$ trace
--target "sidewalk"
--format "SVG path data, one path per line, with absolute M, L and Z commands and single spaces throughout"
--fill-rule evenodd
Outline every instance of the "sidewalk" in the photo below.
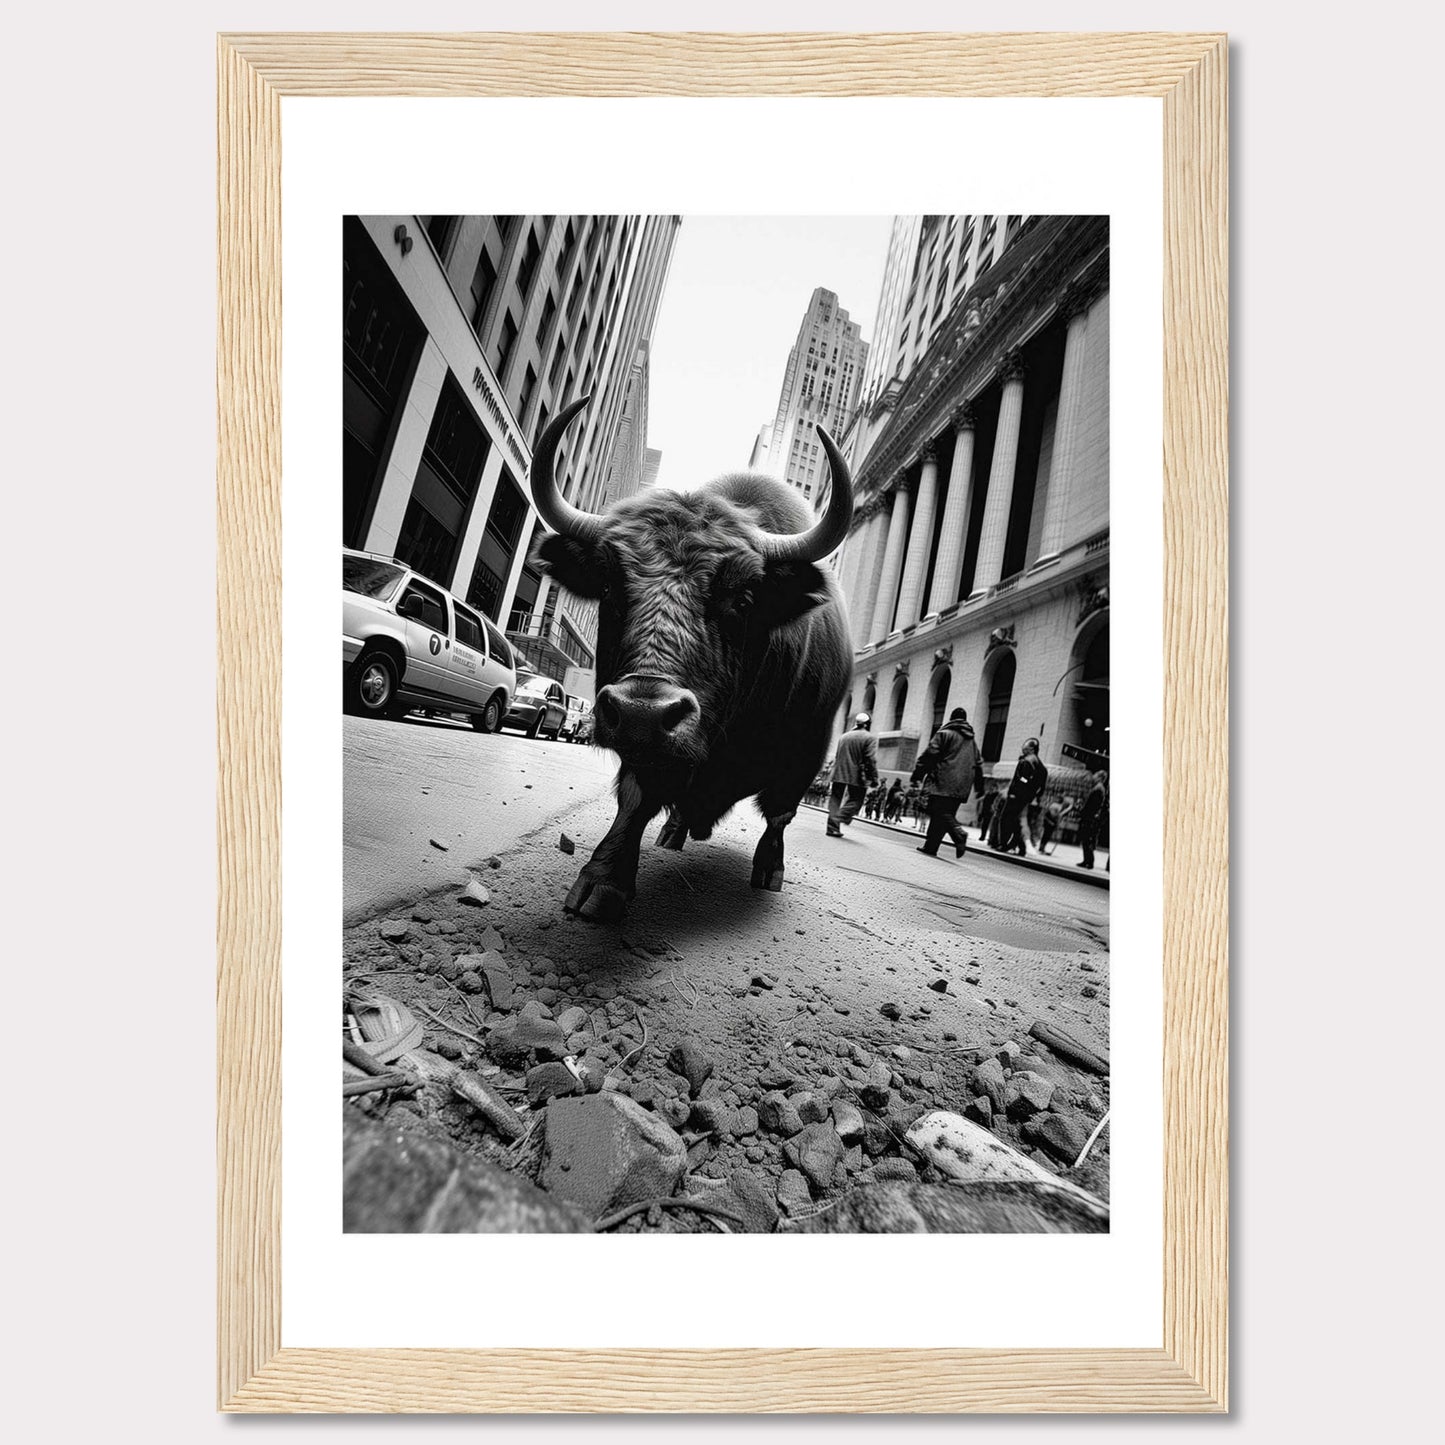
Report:
M 978 830 L 966 823 L 962 823 L 969 837 L 967 857 L 971 859 L 995 860 L 1036 871 L 1070 878 L 1089 885 L 1106 889 L 1110 889 L 1110 873 L 1105 869 L 1110 855 L 1108 849 L 1096 849 L 1094 869 L 1088 870 L 1075 866 L 1082 861 L 1082 850 L 1076 845 L 1061 844 L 1045 858 L 1032 849 L 1026 857 L 994 850 L 978 841 Z M 866 819 L 859 813 L 851 826 L 876 829 L 900 834 L 922 842 L 924 830 L 915 828 L 909 823 L 889 823 Z M 804 801 L 803 807 L 826 816 L 828 808 Z M 951 850 L 952 844 L 945 839 L 943 850 Z

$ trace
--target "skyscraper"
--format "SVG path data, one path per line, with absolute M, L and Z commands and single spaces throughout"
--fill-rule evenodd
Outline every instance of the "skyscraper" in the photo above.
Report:
M 859 326 L 839 304 L 836 294 L 821 287 L 814 291 L 788 359 L 776 411 L 766 443 L 762 431 L 754 448 L 754 464 L 799 490 L 811 505 L 819 502 L 817 491 L 828 471 L 815 428 L 824 425 L 834 437 L 840 436 L 858 400 L 869 349 L 861 337 Z

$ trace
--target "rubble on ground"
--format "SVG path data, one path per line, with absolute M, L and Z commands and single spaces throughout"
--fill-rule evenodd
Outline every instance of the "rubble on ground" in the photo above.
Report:
M 395 1001 L 413 1022 L 403 1050 L 384 1065 L 407 1076 L 408 1087 L 362 1082 L 383 1066 L 346 1065 L 355 1095 L 347 1100 L 347 1229 L 614 1229 L 618 1232 L 1076 1230 L 1107 1229 L 1108 1131 L 1077 1162 L 1109 1106 L 1108 1057 L 1052 1019 L 1029 1024 L 1012 999 L 979 999 L 979 973 L 930 961 L 938 975 L 909 992 L 900 974 L 880 1007 L 859 1010 L 825 967 L 817 978 L 745 962 L 725 984 L 691 977 L 683 954 L 664 940 L 625 935 L 588 947 L 585 926 L 524 925 L 507 890 L 497 900 L 475 879 L 349 932 L 346 940 L 348 1004 L 374 996 Z M 432 1211 L 448 1157 L 463 1164 L 457 1198 Z M 365 1047 L 386 1054 L 372 1019 Z M 353 1011 L 346 1038 L 362 1039 Z

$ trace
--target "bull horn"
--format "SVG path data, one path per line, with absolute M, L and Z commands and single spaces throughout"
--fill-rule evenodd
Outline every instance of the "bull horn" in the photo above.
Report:
M 580 398 L 564 409 L 547 425 L 534 447 L 529 474 L 530 491 L 537 511 L 544 523 L 558 533 L 589 542 L 599 534 L 602 519 L 594 514 L 577 509 L 562 497 L 554 475 L 553 466 L 557 447 L 571 422 L 591 400 L 589 395 Z
M 771 561 L 816 562 L 828 557 L 847 537 L 853 510 L 852 479 L 847 465 L 830 435 L 822 426 L 816 426 L 817 431 L 829 463 L 831 487 L 827 511 L 810 530 L 797 534 L 762 534 L 763 555 Z

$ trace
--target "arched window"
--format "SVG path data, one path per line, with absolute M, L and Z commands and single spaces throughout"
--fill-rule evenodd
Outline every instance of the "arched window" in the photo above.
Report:
M 995 665 L 988 692 L 987 718 L 982 750 L 984 761 L 997 762 L 1001 757 L 1016 671 L 1015 659 L 1011 650 L 1003 653 Z
M 1107 617 L 1092 634 L 1084 632 L 1075 644 L 1074 657 L 1076 665 L 1069 701 L 1062 723 L 1063 740 L 1096 753 L 1107 753 L 1109 748 L 1110 702 L 1110 648 Z
M 946 667 L 940 669 L 934 679 L 930 737 L 938 732 L 944 721 L 952 672 Z
M 899 731 L 902 727 L 908 689 L 907 678 L 901 678 L 895 686 L 893 698 L 892 729 Z

